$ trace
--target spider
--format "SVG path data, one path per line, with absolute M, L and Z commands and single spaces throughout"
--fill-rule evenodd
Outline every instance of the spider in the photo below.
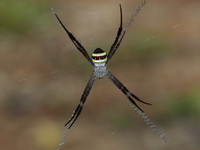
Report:
M 142 103 L 149 105 L 151 105 L 151 104 L 144 101 L 143 101 L 134 94 L 129 91 L 107 68 L 107 64 L 111 59 L 120 45 L 124 36 L 126 32 L 123 28 L 122 23 L 123 18 L 122 17 L 122 8 L 121 4 L 119 4 L 120 12 L 120 25 L 115 39 L 112 45 L 111 46 L 108 54 L 103 50 L 100 48 L 96 48 L 92 54 L 90 58 L 86 50 L 81 44 L 74 36 L 65 26 L 60 19 L 56 13 L 54 11 L 54 14 L 60 24 L 66 32 L 69 37 L 73 43 L 76 47 L 83 55 L 89 62 L 93 67 L 93 72 L 85 88 L 81 97 L 80 102 L 74 111 L 71 117 L 65 125 L 68 129 L 70 129 L 77 119 L 82 111 L 84 103 L 85 103 L 88 96 L 94 83 L 94 82 L 97 78 L 101 79 L 106 76 L 125 94 L 130 102 L 134 105 L 142 112 L 144 111 L 137 105 L 137 104 L 134 100 L 134 99 Z

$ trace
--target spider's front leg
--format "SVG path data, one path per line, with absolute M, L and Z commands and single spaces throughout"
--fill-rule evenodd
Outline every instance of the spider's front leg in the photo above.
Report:
M 128 90 L 117 78 L 108 71 L 107 75 L 114 84 L 126 95 L 130 102 L 136 106 L 137 108 L 143 112 L 143 110 L 137 105 L 133 99 L 133 98 L 142 103 L 149 105 L 152 105 L 149 103 L 145 102 L 140 99 L 135 95 Z
M 84 104 L 87 98 L 87 97 L 89 94 L 96 78 L 97 77 L 93 74 L 95 73 L 93 73 L 89 80 L 85 89 L 81 97 L 79 105 L 77 107 L 73 113 L 71 117 L 67 123 L 65 125 L 69 130 L 75 122 L 76 120 L 79 116 L 82 110 Z
M 120 45 L 123 38 L 126 32 L 127 31 L 123 30 L 122 21 L 123 21 L 122 10 L 121 4 L 119 5 L 120 7 L 120 26 L 119 26 L 117 34 L 115 40 L 110 49 L 108 55 L 108 57 L 107 64 L 108 62 L 112 57 L 113 56 Z
M 93 65 L 94 65 L 86 50 L 81 44 L 75 37 L 66 27 L 62 22 L 61 20 L 54 10 L 52 8 L 52 11 L 55 16 L 60 24 L 66 32 L 69 37 L 78 50 L 82 53 L 85 58 Z

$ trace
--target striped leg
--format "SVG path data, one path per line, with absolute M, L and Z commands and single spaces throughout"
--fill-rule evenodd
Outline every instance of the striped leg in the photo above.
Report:
M 139 109 L 143 112 L 143 110 L 137 105 L 133 99 L 133 98 L 142 103 L 149 105 L 150 105 L 152 104 L 143 101 L 137 97 L 137 96 L 130 92 L 129 91 L 117 78 L 108 71 L 107 75 L 114 84 L 124 93 L 132 104 L 133 104 Z
M 123 30 L 122 23 L 123 19 L 122 14 L 122 8 L 120 3 L 119 7 L 120 5 L 120 28 L 119 26 L 118 30 L 115 40 L 110 49 L 108 55 L 108 57 L 107 64 L 108 62 L 112 57 L 113 56 L 120 45 L 121 42 L 125 34 L 125 31 Z
M 69 130 L 75 122 L 76 120 L 79 116 L 82 110 L 84 104 L 86 100 L 88 95 L 89 95 L 91 89 L 96 78 L 96 77 L 93 73 L 89 80 L 85 89 L 81 97 L 79 105 L 77 107 L 73 113 L 71 117 L 67 123 L 65 125 Z
M 64 24 L 62 22 L 54 10 L 52 8 L 53 13 L 56 17 L 58 21 L 63 28 L 66 32 L 73 43 L 76 47 L 84 56 L 93 66 L 93 63 L 91 59 L 86 50 L 81 44 L 73 35 L 72 33 L 68 31 Z

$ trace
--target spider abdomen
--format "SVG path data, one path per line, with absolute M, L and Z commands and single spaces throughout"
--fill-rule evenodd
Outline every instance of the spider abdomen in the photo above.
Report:
M 97 48 L 92 54 L 92 60 L 94 64 L 96 67 L 105 66 L 107 61 L 107 56 L 106 52 L 99 48 Z
M 106 66 L 107 59 L 107 55 L 106 52 L 101 49 L 102 48 L 97 48 L 97 50 L 96 48 L 92 54 L 92 60 L 94 64 L 94 75 L 99 78 L 103 78 L 107 73 L 108 72 Z

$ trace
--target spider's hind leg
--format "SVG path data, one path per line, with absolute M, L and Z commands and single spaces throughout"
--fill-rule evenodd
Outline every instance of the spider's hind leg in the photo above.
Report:
M 151 104 L 141 100 L 142 99 L 140 99 L 135 95 L 128 90 L 117 78 L 108 71 L 108 72 L 107 74 L 111 81 L 124 93 L 132 104 L 136 106 L 139 110 L 143 112 L 143 111 L 136 103 L 133 99 L 133 98 L 142 103 L 149 105 L 151 105 Z
M 88 95 L 89 95 L 91 89 L 96 78 L 96 77 L 93 73 L 89 80 L 85 89 L 81 97 L 80 103 L 79 104 L 76 108 L 71 117 L 67 123 L 65 125 L 69 130 L 75 122 L 76 120 L 79 116 L 82 110 L 84 104 L 86 100 Z

